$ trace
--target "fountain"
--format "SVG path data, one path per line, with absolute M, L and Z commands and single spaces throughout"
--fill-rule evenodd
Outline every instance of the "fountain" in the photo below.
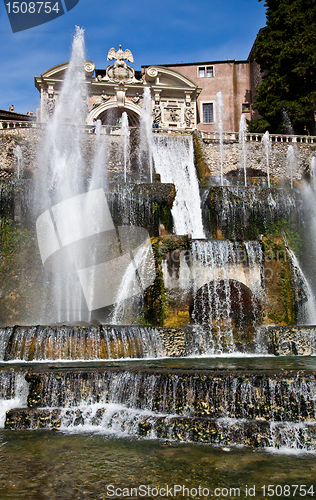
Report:
M 219 91 L 216 95 L 217 120 L 217 126 L 219 134 L 220 154 L 220 166 L 221 184 L 220 184 L 222 187 L 224 182 L 223 177 L 223 125 L 224 105 L 222 93 Z
M 18 144 L 15 149 L 14 147 L 13 153 L 17 159 L 17 178 L 20 179 L 20 178 L 23 174 L 23 156 L 21 148 Z
M 314 191 L 316 191 L 316 157 L 313 156 L 311 160 L 311 167 L 310 165 L 311 173 L 312 183 Z
M 310 452 L 316 449 L 314 356 L 316 352 L 315 306 L 310 278 L 297 258 L 299 233 L 306 215 L 301 193 L 296 189 L 270 188 L 268 147 L 269 135 L 265 134 L 268 186 L 256 185 L 247 186 L 245 120 L 243 114 L 240 124 L 239 140 L 243 155 L 244 186 L 223 186 L 222 150 L 221 155 L 221 186 L 203 186 L 205 205 L 209 213 L 208 221 L 202 220 L 200 189 L 194 161 L 194 148 L 191 135 L 152 133 L 150 88 L 145 87 L 140 125 L 139 157 L 140 181 L 136 185 L 129 176 L 129 132 L 127 114 L 123 112 L 120 138 L 121 170 L 113 183 L 107 175 L 110 142 L 97 120 L 95 134 L 85 132 L 87 94 L 83 69 L 84 65 L 83 32 L 79 29 L 74 40 L 73 53 L 58 104 L 48 126 L 39 163 L 41 167 L 34 186 L 32 181 L 21 199 L 22 208 L 35 209 L 14 228 L 26 249 L 20 267 L 12 261 L 11 227 L 14 219 L 14 191 L 2 189 L 3 264 L 11 285 L 18 276 L 27 291 L 26 313 L 36 303 L 37 315 L 27 322 L 11 305 L 10 300 L 20 300 L 22 284 L 10 295 L 4 282 L 1 298 L 7 312 L 0 331 L 0 422 L 5 428 L 6 441 L 17 435 L 9 431 L 34 430 L 27 438 L 38 448 L 40 439 L 36 430 L 55 429 L 45 444 L 52 464 L 56 458 L 55 443 L 62 443 L 66 454 L 71 438 L 81 446 L 87 447 L 83 431 L 89 434 L 89 447 L 99 458 L 94 433 L 105 435 L 112 460 L 126 464 L 126 456 L 139 453 L 134 462 L 151 457 L 148 446 L 162 454 L 165 468 L 157 484 L 170 473 L 168 454 L 175 460 L 187 453 L 207 454 L 207 470 L 224 455 L 233 457 L 229 467 L 247 457 L 244 473 L 249 473 L 250 447 Z M 87 498 L 98 498 L 106 490 L 92 483 L 87 466 L 85 471 L 76 463 L 91 488 Z M 260 463 L 260 485 L 269 479 L 268 466 Z M 117 484 L 134 484 L 135 480 L 124 474 Z M 264 459 L 278 469 L 278 461 L 273 454 Z M 86 154 L 87 140 L 92 142 L 91 155 Z M 29 246 L 36 242 L 36 223 L 39 249 Z M 315 214 L 309 211 L 310 223 L 315 221 Z M 288 475 L 288 460 L 284 458 L 284 467 Z M 197 443 L 213 445 L 202 449 Z M 205 478 L 209 474 L 200 463 Z M 74 460 L 81 456 L 75 449 Z M 294 166 L 290 180 L 293 187 Z M 315 202 L 312 188 L 308 189 Z
M 295 171 L 295 158 L 294 149 L 292 145 L 291 144 L 288 148 L 287 155 L 287 161 L 288 171 L 290 182 L 291 189 L 293 189 L 293 178 Z
M 149 88 L 145 86 L 143 94 L 143 98 L 142 111 L 140 125 L 140 134 L 139 159 L 139 167 L 141 172 L 146 171 L 146 167 L 144 168 L 146 164 L 149 166 L 150 182 L 154 181 L 153 180 L 153 148 L 152 125 L 151 98 L 151 93 Z
M 269 132 L 267 131 L 263 134 L 262 140 L 265 150 L 266 157 L 267 175 L 267 180 L 268 188 L 270 188 L 270 179 L 269 160 L 270 141 Z
M 239 143 L 241 148 L 242 154 L 242 161 L 244 172 L 244 184 L 246 188 L 247 186 L 247 173 L 246 169 L 247 165 L 246 152 L 246 135 L 247 127 L 245 115 L 241 115 L 241 117 L 239 125 Z
M 123 160 L 124 170 L 124 182 L 128 181 L 127 180 L 127 170 L 130 166 L 130 135 L 128 121 L 128 117 L 126 112 L 123 112 L 122 115 L 121 129 L 120 142 L 120 148 L 121 156 Z

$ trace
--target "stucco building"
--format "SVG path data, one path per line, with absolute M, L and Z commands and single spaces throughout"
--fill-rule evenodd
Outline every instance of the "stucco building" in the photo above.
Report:
M 258 72 L 258 66 L 252 61 L 251 56 L 246 61 L 211 61 L 192 63 L 151 66 L 142 66 L 140 71 L 136 71 L 124 61 L 134 62 L 131 52 L 120 48 L 116 51 L 113 47 L 108 54 L 108 60 L 116 59 L 115 63 L 109 65 L 104 69 L 96 69 L 93 62 L 86 60 L 85 69 L 89 93 L 89 110 L 86 123 L 91 126 L 96 119 L 100 119 L 103 125 L 117 125 L 123 111 L 127 112 L 130 125 L 137 126 L 140 118 L 144 87 L 149 87 L 151 92 L 153 124 L 163 130 L 190 131 L 196 129 L 203 131 L 217 131 L 217 110 L 216 95 L 220 90 L 223 98 L 224 108 L 223 129 L 228 132 L 238 132 L 240 117 L 243 112 L 248 120 L 253 119 L 252 102 L 255 89 L 259 81 L 254 72 Z M 63 63 L 46 71 L 39 77 L 35 77 L 35 84 L 41 95 L 41 108 L 38 113 L 39 121 L 46 122 L 52 113 L 57 102 L 68 63 Z

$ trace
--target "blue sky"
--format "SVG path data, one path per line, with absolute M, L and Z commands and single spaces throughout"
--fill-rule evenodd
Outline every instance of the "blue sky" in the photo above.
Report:
M 216 0 L 160 0 L 156 2 L 148 0 L 80 0 L 77 6 L 68 13 L 41 26 L 17 33 L 12 33 L 3 1 L 0 5 L 0 45 L 1 49 L 0 94 L 0 109 L 7 109 L 13 103 L 17 112 L 25 113 L 32 108 L 34 112 L 39 105 L 39 94 L 34 85 L 34 78 L 50 68 L 69 59 L 71 44 L 76 25 L 85 28 L 87 59 L 92 60 L 98 68 L 106 68 L 108 50 L 121 44 L 124 51 L 128 47 L 132 52 L 135 60 L 134 69 L 140 69 L 141 65 L 189 62 L 199 62 L 232 59 L 246 60 L 258 31 L 266 22 L 264 2 L 256 0 L 227 0 L 223 3 Z

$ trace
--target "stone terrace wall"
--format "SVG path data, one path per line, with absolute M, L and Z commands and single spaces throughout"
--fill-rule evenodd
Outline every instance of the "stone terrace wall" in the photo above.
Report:
M 18 145 L 22 148 L 24 167 L 30 177 L 35 174 L 39 166 L 37 156 L 37 151 L 44 137 L 44 128 L 16 129 L 8 131 L 0 130 L 0 178 L 10 178 L 17 170 L 17 160 L 12 150 Z M 270 161 L 270 178 L 280 179 L 288 177 L 286 155 L 290 143 L 282 142 L 271 142 Z M 297 161 L 297 170 L 293 176 L 299 181 L 310 169 L 311 158 L 316 154 L 313 144 L 303 143 L 292 143 Z M 220 175 L 220 149 L 218 141 L 198 138 L 211 176 Z M 119 141 L 119 135 L 104 136 L 107 143 L 107 158 L 109 177 L 114 179 L 123 172 L 122 162 L 118 155 Z M 225 141 L 224 146 L 223 162 L 224 174 L 243 167 L 241 150 L 238 141 Z M 266 173 L 266 159 L 263 144 L 259 141 L 248 141 L 246 145 L 247 155 L 247 168 L 260 170 Z M 87 133 L 85 137 L 84 154 L 88 172 L 93 160 L 96 135 Z M 136 144 L 138 140 L 137 132 L 131 134 L 132 150 L 132 170 L 137 170 L 137 151 Z
M 270 153 L 269 157 L 270 173 L 270 178 L 280 179 L 284 178 L 288 178 L 287 165 L 287 151 L 290 144 L 285 142 L 270 142 Z M 294 150 L 294 154 L 297 161 L 297 170 L 293 173 L 293 177 L 300 180 L 304 174 L 308 173 L 310 168 L 311 158 L 316 155 L 315 146 L 305 143 L 292 143 Z M 247 168 L 257 169 L 266 173 L 266 155 L 264 146 L 261 142 L 251 141 L 247 141 L 246 146 Z M 239 143 L 237 142 L 224 142 L 223 163 L 224 174 L 243 167 L 242 152 Z M 218 142 L 207 140 L 209 139 L 200 139 L 205 159 L 212 176 L 220 175 L 220 147 Z
M 17 170 L 17 159 L 14 154 L 13 150 L 19 145 L 22 151 L 24 169 L 26 177 L 33 177 L 40 166 L 40 156 L 37 152 L 42 150 L 42 143 L 45 138 L 45 127 L 39 127 L 39 128 L 0 130 L 0 179 L 7 179 L 13 177 Z M 109 178 L 114 179 L 118 176 L 122 176 L 123 170 L 123 164 L 118 152 L 120 135 L 102 135 L 102 139 L 106 141 L 107 160 Z M 87 167 L 88 174 L 93 162 L 96 136 L 90 133 L 86 133 L 84 137 L 84 159 Z M 137 135 L 134 131 L 131 135 L 132 163 L 132 170 L 135 166 L 137 161 L 135 144 L 137 141 Z

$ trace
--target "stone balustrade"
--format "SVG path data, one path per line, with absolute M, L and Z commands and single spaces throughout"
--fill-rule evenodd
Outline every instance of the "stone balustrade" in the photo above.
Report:
M 300 143 L 316 143 L 316 136 L 302 135 L 280 134 L 269 134 L 270 142 Z M 204 140 L 215 142 L 219 142 L 219 132 L 214 131 L 210 132 L 201 131 L 201 135 Z M 238 133 L 234 132 L 223 132 L 223 138 L 224 142 L 234 142 L 238 141 Z M 247 133 L 246 135 L 247 141 L 254 142 L 261 142 L 264 134 L 262 133 Z
M 0 120 L 0 130 L 8 131 L 9 130 L 23 128 L 33 128 L 38 126 L 38 124 L 33 122 L 24 121 L 8 120 Z

